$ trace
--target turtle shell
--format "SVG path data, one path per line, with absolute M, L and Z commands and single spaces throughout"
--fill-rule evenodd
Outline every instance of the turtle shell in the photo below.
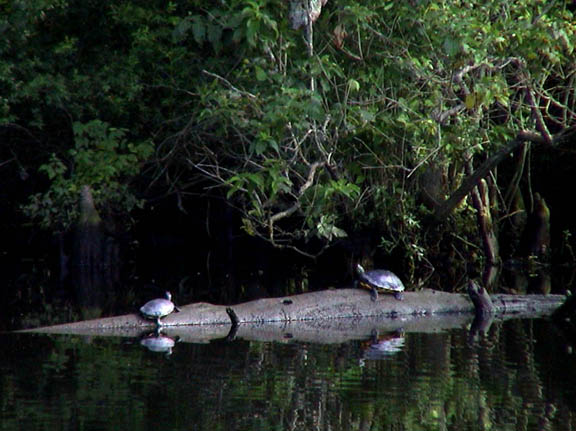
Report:
M 390 271 L 386 270 L 372 270 L 364 273 L 361 277 L 361 281 L 368 285 L 369 288 L 374 288 L 380 291 L 397 292 L 403 292 L 405 288 L 401 280 L 395 274 Z
M 360 284 L 367 288 L 373 289 L 384 292 L 403 292 L 405 288 L 401 280 L 393 272 L 386 270 L 375 270 L 365 271 L 361 265 L 357 265 L 357 270 L 359 278 Z
M 140 308 L 140 311 L 144 317 L 151 319 L 158 319 L 166 316 L 172 313 L 175 309 L 175 305 L 171 300 L 171 296 L 169 292 L 166 293 L 166 298 L 160 298 L 149 301 Z

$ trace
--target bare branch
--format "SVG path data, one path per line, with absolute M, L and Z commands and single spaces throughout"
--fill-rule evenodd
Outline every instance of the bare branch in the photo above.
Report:
M 296 212 L 301 206 L 301 202 L 297 201 L 289 208 L 283 211 L 279 212 L 275 214 L 269 218 L 270 230 L 271 235 L 272 233 L 271 229 L 274 223 L 279 220 L 290 216 Z
M 323 167 L 325 164 L 325 162 L 316 162 L 311 165 L 307 181 L 300 187 L 299 193 L 299 197 L 301 197 L 304 193 L 313 183 L 316 171 L 319 167 Z
M 283 211 L 277 213 L 273 215 L 269 218 L 269 230 L 270 240 L 274 242 L 273 235 L 273 227 L 274 223 L 295 213 L 301 206 L 301 204 L 299 200 L 297 200 L 291 207 Z M 305 183 L 299 188 L 297 199 L 301 197 L 306 191 L 313 184 L 317 169 L 320 167 L 325 166 L 325 162 L 314 162 L 310 167 L 308 177 Z
M 307 180 L 299 189 L 297 198 L 300 198 L 305 192 L 308 188 L 312 186 L 316 172 L 318 168 L 326 164 L 323 162 L 316 162 L 311 165 Z M 271 229 L 273 224 L 277 221 L 281 219 L 289 216 L 293 214 L 301 205 L 299 201 L 296 201 L 291 207 L 286 210 L 277 213 L 269 218 L 270 228 Z
M 201 72 L 220 81 L 227 85 L 229 88 L 238 93 L 246 96 L 252 99 L 256 99 L 256 96 L 248 92 L 239 89 L 233 85 L 226 79 L 214 73 L 210 72 L 206 70 L 204 70 Z
M 466 107 L 464 104 L 460 104 L 456 106 L 443 112 L 439 112 L 437 111 L 432 114 L 433 118 L 436 122 L 440 124 L 444 124 L 447 119 L 452 116 L 457 114 L 465 109 Z
M 536 125 L 536 129 L 540 132 L 544 141 L 547 145 L 551 145 L 553 139 L 543 119 L 542 114 L 538 105 L 535 100 L 534 95 L 532 89 L 526 86 L 525 91 L 525 97 L 530 107 L 532 115 Z

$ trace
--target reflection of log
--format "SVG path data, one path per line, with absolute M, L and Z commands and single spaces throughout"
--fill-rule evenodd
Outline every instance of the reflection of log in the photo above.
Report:
M 472 314 L 456 314 L 425 316 L 415 316 L 403 319 L 393 319 L 376 317 L 332 319 L 328 320 L 257 323 L 244 323 L 237 326 L 236 338 L 258 341 L 276 341 L 295 340 L 319 343 L 342 343 L 352 340 L 364 340 L 373 335 L 374 329 L 379 333 L 386 333 L 401 330 L 407 333 L 413 332 L 424 333 L 438 333 L 444 331 L 468 326 L 472 320 Z M 227 324 L 211 325 L 194 325 L 161 327 L 161 334 L 186 343 L 205 343 L 215 339 L 227 339 L 232 326 L 229 321 Z M 58 325 L 56 326 L 20 331 L 25 332 L 117 337 L 139 337 L 143 334 L 150 334 L 150 328 L 132 327 L 110 328 L 78 328 L 70 329 L 70 325 Z
M 379 295 L 378 301 L 371 301 L 369 294 L 362 289 L 338 289 L 307 293 L 286 297 L 261 299 L 240 304 L 232 307 L 239 323 L 253 323 L 328 320 L 344 318 L 361 318 L 368 317 L 391 318 L 407 318 L 411 316 L 423 316 L 435 314 L 458 313 L 474 313 L 474 306 L 466 294 L 453 294 L 427 289 L 417 292 L 405 292 L 403 301 L 398 301 L 391 295 Z M 563 295 L 523 295 L 519 296 L 499 294 L 490 296 L 496 313 L 517 313 L 521 312 L 550 313 L 562 304 L 565 298 Z M 225 306 L 197 303 L 180 307 L 181 312 L 169 315 L 161 321 L 168 326 L 191 325 L 230 324 L 230 318 Z M 128 327 L 143 328 L 153 327 L 154 323 L 135 314 L 112 317 L 54 326 L 50 328 L 55 332 Z M 48 328 L 41 328 L 45 333 Z
M 295 341 L 328 344 L 338 344 L 356 340 L 370 340 L 375 332 L 382 334 L 400 331 L 407 333 L 440 333 L 447 330 L 470 327 L 474 315 L 466 313 L 451 313 L 423 316 L 406 316 L 396 319 L 381 317 L 351 318 L 281 322 L 253 323 L 243 323 L 238 326 L 233 338 L 265 342 L 278 342 Z M 228 324 L 172 326 L 161 328 L 161 334 L 183 343 L 208 343 L 214 340 L 229 341 L 232 326 L 229 321 Z M 150 328 L 134 327 L 118 327 L 98 328 L 94 327 L 70 328 L 71 325 L 59 325 L 50 327 L 28 330 L 19 332 L 60 334 L 85 336 L 126 337 L 141 337 L 150 333 Z M 535 317 L 534 313 L 518 313 L 495 316 L 493 322 L 525 317 Z

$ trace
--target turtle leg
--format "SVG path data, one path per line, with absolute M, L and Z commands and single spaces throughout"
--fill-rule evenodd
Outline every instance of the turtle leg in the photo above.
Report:
M 371 299 L 374 303 L 378 298 L 378 293 L 376 288 L 371 288 L 370 292 L 371 298 Z
M 396 300 L 400 300 L 400 301 L 404 299 L 404 296 L 402 292 L 396 292 L 395 291 L 394 296 Z

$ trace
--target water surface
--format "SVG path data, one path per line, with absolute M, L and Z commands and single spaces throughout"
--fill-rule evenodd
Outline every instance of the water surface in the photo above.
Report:
M 150 348 L 146 338 L 27 334 L 8 333 L 0 336 L 3 347 L 0 352 L 0 430 L 98 429 L 123 430 L 276 430 L 307 429 L 338 430 L 511 429 L 542 430 L 570 429 L 576 412 L 576 376 L 573 355 L 566 351 L 555 327 L 542 319 L 494 323 L 487 334 L 470 337 L 466 327 L 440 331 L 410 332 L 402 330 L 373 333 L 337 342 L 305 342 L 300 335 L 287 334 L 273 342 L 258 341 L 239 334 L 236 339 L 177 340 L 171 349 L 160 339 Z

